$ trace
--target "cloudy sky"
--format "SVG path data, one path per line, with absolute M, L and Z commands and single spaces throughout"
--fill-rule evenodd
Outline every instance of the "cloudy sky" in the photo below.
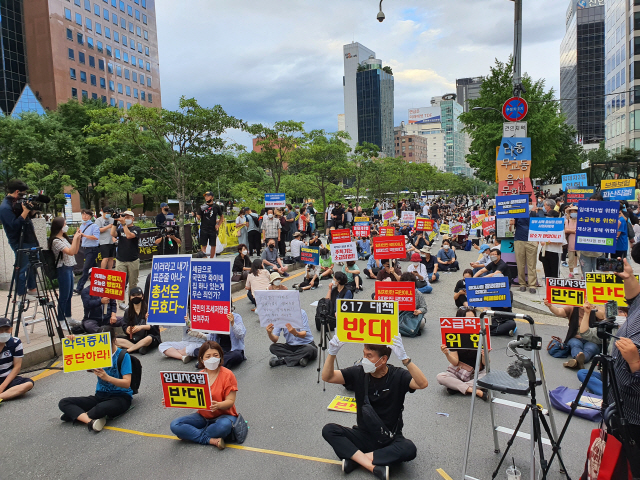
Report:
M 393 69 L 395 76 L 395 123 L 406 120 L 408 108 L 429 106 L 431 97 L 454 91 L 456 78 L 486 75 L 495 58 L 506 61 L 513 48 L 513 2 L 505 0 L 384 0 L 382 6 L 387 19 L 382 23 L 376 22 L 379 0 L 172 0 L 156 0 L 163 108 L 175 109 L 180 96 L 194 97 L 205 106 L 221 104 L 228 113 L 249 122 L 268 124 L 281 120 L 304 121 L 307 129 L 320 128 L 337 131 L 337 115 L 343 112 L 343 63 L 342 46 L 355 40 L 376 52 L 376 56 Z M 546 78 L 548 88 L 559 90 L 559 48 L 564 32 L 564 23 L 568 2 L 557 0 L 524 0 L 524 12 L 522 68 L 534 78 Z M 247 135 L 232 133 L 233 140 L 250 145 Z

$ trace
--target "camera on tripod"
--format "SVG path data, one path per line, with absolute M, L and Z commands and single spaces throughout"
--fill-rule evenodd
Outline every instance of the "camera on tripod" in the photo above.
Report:
M 175 218 L 173 214 L 168 214 L 164 223 L 160 226 L 161 230 L 161 236 L 176 235 L 176 223 Z
M 50 202 L 50 197 L 42 194 L 35 195 L 29 194 L 31 195 L 24 195 L 20 197 L 16 200 L 14 209 L 19 214 L 22 210 L 22 205 L 25 205 L 26 208 L 31 211 L 37 210 L 41 210 L 42 204 L 46 204 Z

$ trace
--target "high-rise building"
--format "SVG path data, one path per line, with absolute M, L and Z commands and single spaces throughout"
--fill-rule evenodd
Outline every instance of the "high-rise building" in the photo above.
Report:
M 471 78 L 456 79 L 456 84 L 457 100 L 459 104 L 463 106 L 463 112 L 469 112 L 469 100 L 480 98 L 480 92 L 484 77 L 473 77 Z
M 561 104 L 562 111 L 566 117 L 566 123 L 576 128 L 579 138 L 585 143 L 599 143 L 604 137 L 605 115 L 604 116 L 605 70 L 605 13 L 604 0 L 596 0 L 586 1 L 570 0 L 566 17 L 566 31 L 560 49 L 560 98 L 565 99 Z
M 444 132 L 445 144 L 445 171 L 458 175 L 473 176 L 473 171 L 465 161 L 465 153 L 466 145 L 465 134 L 462 130 L 465 126 L 460 122 L 459 117 L 463 112 L 463 107 L 456 100 L 456 94 L 448 94 L 440 97 L 433 97 L 431 101 L 432 107 L 440 107 L 441 113 L 441 128 Z
M 357 103 L 356 76 L 359 65 L 371 56 L 375 57 L 375 52 L 356 42 L 351 43 L 343 46 L 344 64 L 344 73 L 343 80 L 344 100 L 345 130 L 350 134 L 351 140 L 347 143 L 354 149 L 358 142 L 358 124 Z
M 431 110 L 431 106 L 427 108 L 413 109 L 409 109 L 409 123 L 401 122 L 400 127 L 395 127 L 396 137 L 398 133 L 405 136 L 418 136 L 425 139 L 426 155 L 426 162 L 443 172 L 445 171 L 445 140 L 440 121 L 440 109 L 436 108 L 432 109 L 438 114 L 423 113 L 426 111 Z M 429 116 L 429 122 L 412 122 L 411 118 L 415 116 L 417 111 L 423 112 L 421 116 Z
M 381 60 L 372 57 L 361 63 L 356 75 L 358 143 L 368 142 L 379 146 L 383 156 L 393 157 L 395 152 L 394 143 L 394 80 L 393 75 L 383 70 Z
M 33 101 L 34 96 L 46 109 L 54 109 L 71 98 L 86 98 L 99 99 L 112 105 L 127 108 L 135 103 L 155 107 L 161 107 L 158 49 L 155 8 L 155 0 L 3 0 L 1 9 L 4 40 L 5 16 L 9 8 L 14 16 L 7 22 L 17 30 L 15 23 L 20 20 L 23 33 L 22 39 L 10 43 L 15 53 L 11 52 L 17 63 L 18 78 L 12 80 L 12 89 L 6 96 L 12 100 L 3 100 L 1 107 L 5 113 L 10 111 L 20 85 L 30 85 L 33 95 L 27 91 L 23 98 Z M 8 62 L 3 40 L 4 69 L 15 62 Z M 3 73 L 5 83 L 8 75 Z M 22 13 L 19 19 L 16 12 Z
M 408 134 L 405 128 L 405 123 L 402 121 L 400 127 L 394 127 L 395 157 L 403 158 L 410 163 L 428 163 L 428 139 L 424 136 L 417 133 L 412 134 Z
M 338 131 L 345 131 L 346 129 L 345 118 L 345 114 L 338 114 Z

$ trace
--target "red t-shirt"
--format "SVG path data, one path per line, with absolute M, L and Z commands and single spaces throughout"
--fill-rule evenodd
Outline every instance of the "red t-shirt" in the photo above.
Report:
M 216 379 L 210 387 L 212 401 L 219 402 L 223 402 L 231 391 L 238 391 L 237 381 L 235 375 L 228 369 L 221 367 Z M 214 411 L 206 410 L 198 410 L 199 414 L 208 419 L 212 419 L 222 415 L 231 415 L 236 416 L 238 415 L 234 404 L 229 410 L 218 410 Z M 201 370 L 201 372 L 206 372 L 206 370 Z

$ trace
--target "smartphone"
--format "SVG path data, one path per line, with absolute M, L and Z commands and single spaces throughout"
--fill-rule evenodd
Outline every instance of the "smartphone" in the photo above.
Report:
M 617 273 L 623 272 L 624 268 L 623 260 L 616 259 L 596 258 L 596 270 L 604 272 L 619 272 Z

